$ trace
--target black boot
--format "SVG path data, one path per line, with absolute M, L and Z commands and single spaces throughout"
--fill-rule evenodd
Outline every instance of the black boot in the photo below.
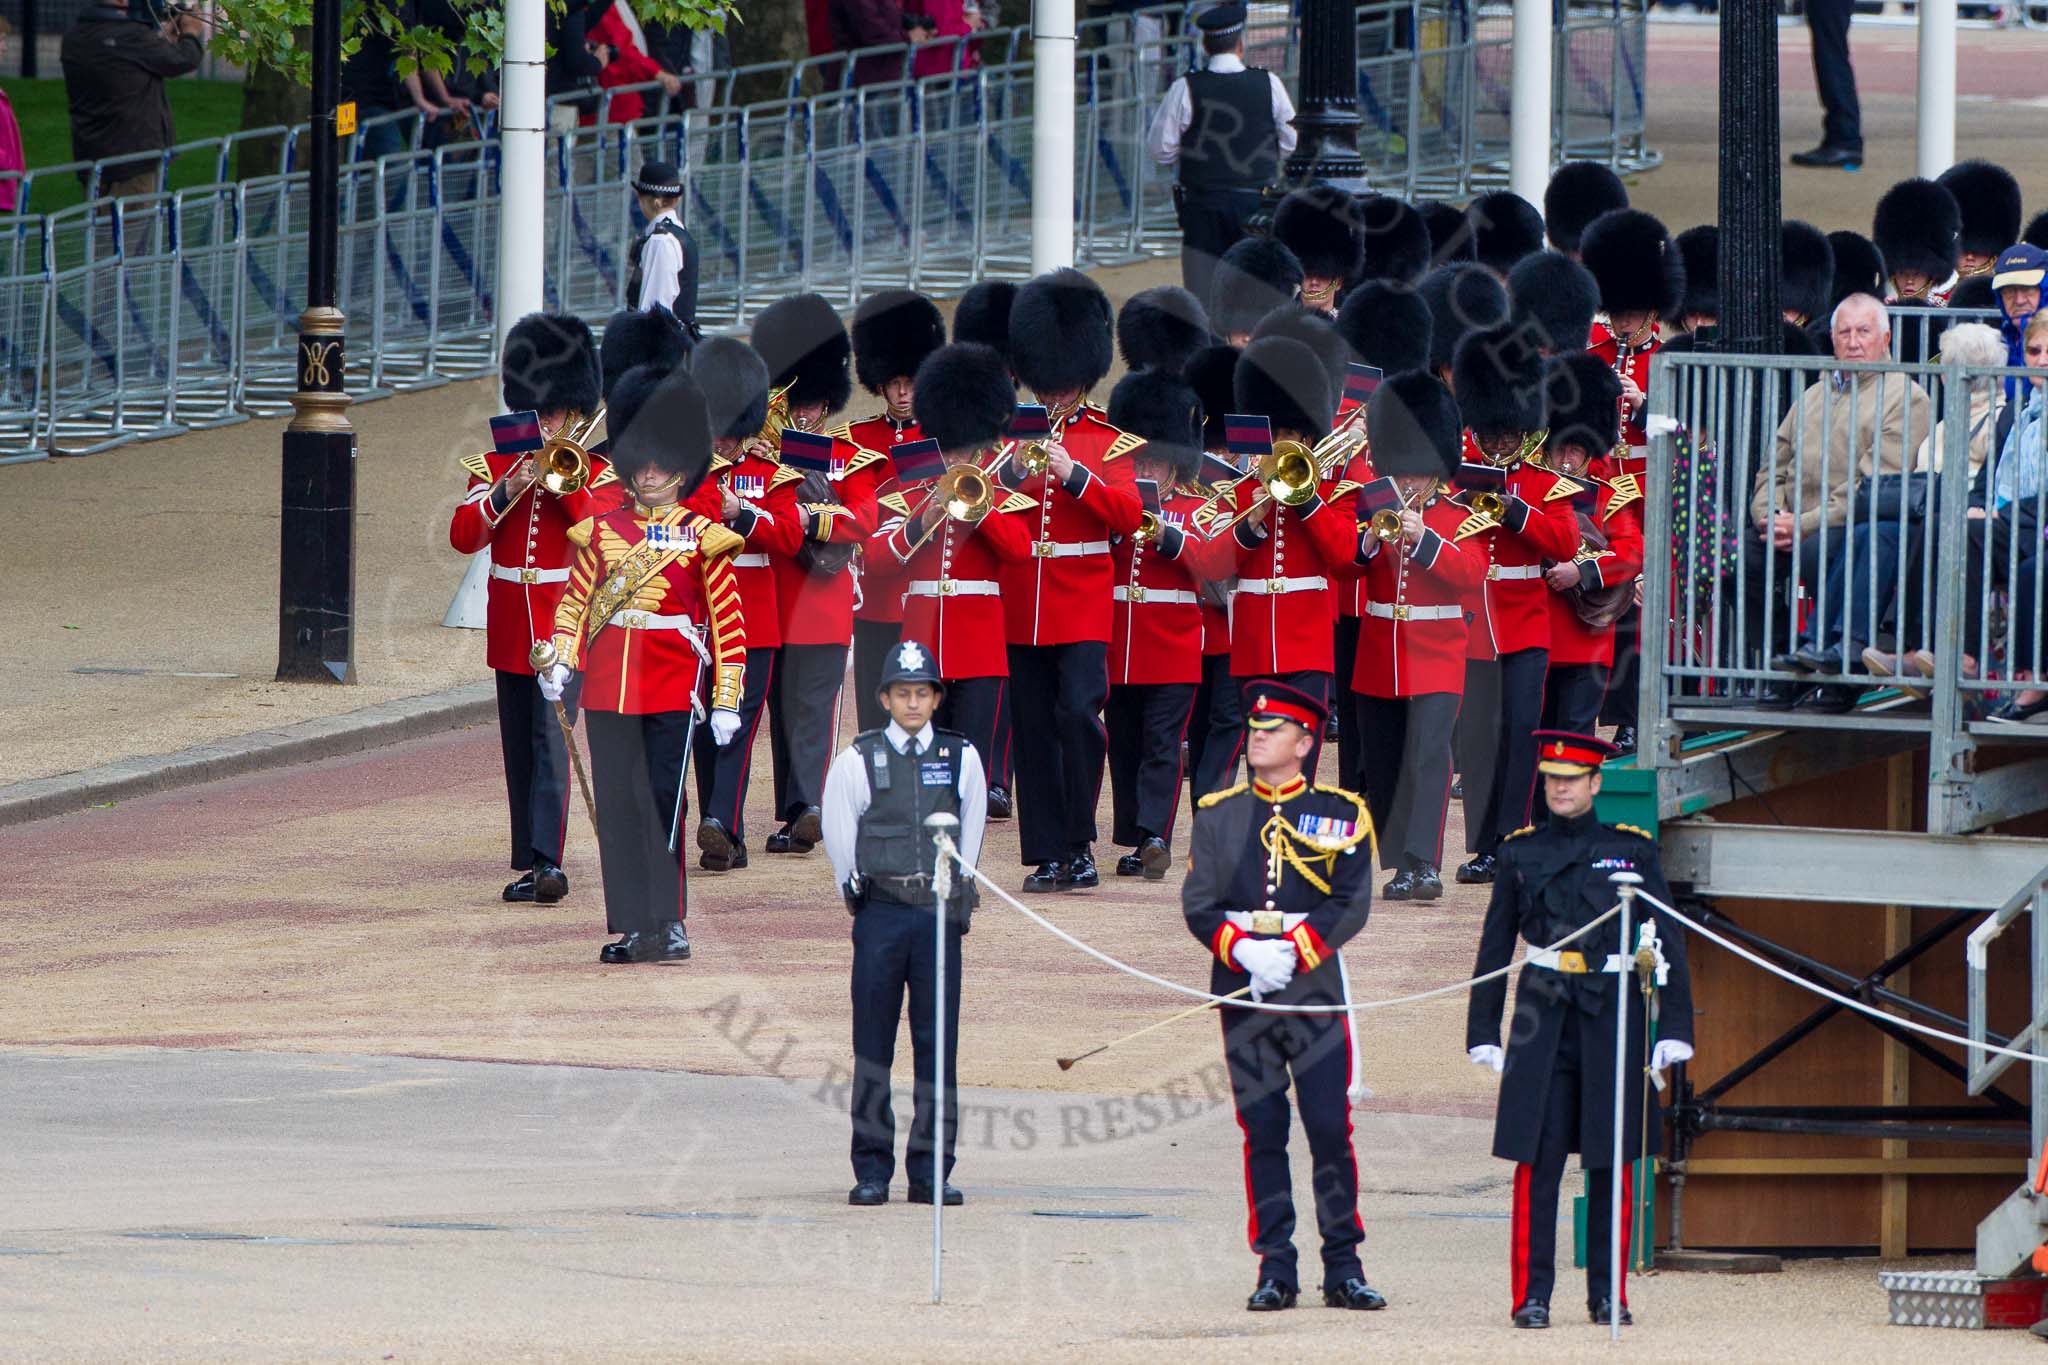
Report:
M 1026 893 L 1063 891 L 1069 886 L 1064 877 L 1066 863 L 1055 860 L 1040 863 L 1025 879 L 1022 888 Z
M 1142 859 L 1135 853 L 1120 856 L 1115 866 L 1115 875 L 1122 877 L 1138 877 L 1143 875 L 1145 871 Z
M 1161 880 L 1171 865 L 1172 857 L 1169 847 L 1163 839 L 1157 836 L 1149 836 L 1139 846 L 1138 854 L 1145 880 Z
M 1547 1329 L 1550 1325 L 1549 1305 L 1537 1300 L 1531 1299 L 1526 1301 L 1513 1312 L 1512 1319 L 1515 1328 L 1532 1329 Z
M 700 850 L 700 867 L 707 871 L 722 872 L 744 865 L 744 848 L 731 836 L 720 820 L 707 818 L 701 821 L 697 833 L 697 844 Z
M 683 924 L 679 921 L 666 925 L 654 940 L 651 950 L 646 957 L 638 960 L 653 962 L 675 962 L 688 960 L 691 956 L 691 949 Z
M 1416 883 L 1414 871 L 1404 868 L 1386 883 L 1382 890 L 1382 898 L 1386 900 L 1408 900 L 1413 898 Z
M 520 903 L 532 903 L 535 898 L 535 872 L 529 871 L 522 874 L 520 878 L 505 886 L 502 893 L 502 899 L 507 902 Z
M 1084 850 L 1070 856 L 1064 867 L 1063 878 L 1067 886 L 1074 889 L 1091 889 L 1099 886 L 1099 874 L 1091 851 Z
M 532 899 L 539 904 L 552 904 L 561 901 L 567 894 L 569 887 L 567 875 L 559 866 L 547 861 L 540 861 L 533 872 Z
M 1437 867 L 1433 863 L 1419 862 L 1411 869 L 1414 880 L 1414 888 L 1411 898 L 1420 901 L 1432 901 L 1440 899 L 1444 892 Z
M 1487 884 L 1495 880 L 1496 860 L 1493 854 L 1480 853 L 1460 866 L 1455 872 L 1455 880 L 1461 884 Z
M 1279 1311 L 1293 1308 L 1297 1302 L 1298 1292 L 1296 1288 L 1285 1285 L 1276 1280 L 1268 1279 L 1260 1282 L 1252 1295 L 1248 1298 L 1246 1306 L 1248 1311 L 1257 1312 Z
M 1604 1299 L 1588 1306 L 1590 1319 L 1595 1324 L 1606 1325 L 1610 1322 L 1611 1300 Z M 1624 1326 L 1632 1325 L 1633 1319 L 1627 1307 L 1623 1306 L 1620 1311 L 1619 1323 Z
M 988 788 L 986 815 L 990 820 L 1006 820 L 1013 817 L 1013 804 L 1010 792 L 1004 787 L 997 786 Z
M 1638 746 L 1637 730 L 1634 726 L 1625 724 L 1617 727 L 1612 742 L 1618 751 L 1615 757 L 1622 757 L 1634 754 Z

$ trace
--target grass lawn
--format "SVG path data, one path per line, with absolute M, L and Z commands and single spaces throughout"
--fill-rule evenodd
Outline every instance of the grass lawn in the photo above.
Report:
M 0 78 L 0 87 L 10 99 L 22 133 L 26 163 L 30 169 L 63 164 L 72 160 L 69 122 L 63 80 Z M 240 127 L 243 87 L 237 82 L 185 78 L 167 83 L 176 139 L 180 143 L 225 136 Z M 74 176 L 39 177 L 34 184 L 30 212 L 43 213 L 82 202 L 83 190 Z M 178 189 L 213 183 L 218 170 L 214 158 L 205 154 L 184 156 L 173 162 L 169 174 L 169 188 Z

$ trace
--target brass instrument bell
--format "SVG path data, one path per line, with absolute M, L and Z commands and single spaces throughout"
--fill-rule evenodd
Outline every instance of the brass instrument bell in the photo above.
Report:
M 1316 494 L 1321 474 L 1311 451 L 1299 442 L 1283 440 L 1275 443 L 1272 451 L 1261 459 L 1257 472 L 1260 483 L 1273 500 L 1285 506 L 1299 506 L 1311 500 Z
M 1369 531 L 1383 543 L 1391 543 L 1399 539 L 1402 533 L 1401 512 L 1395 509 L 1387 508 L 1374 512 L 1369 521 Z
M 1141 513 L 1140 523 L 1132 538 L 1139 543 L 1149 543 L 1158 539 L 1162 528 L 1162 524 L 1157 514 L 1148 510 Z
M 605 420 L 606 408 L 601 402 L 594 414 L 580 421 L 571 421 L 547 440 L 535 459 L 540 475 L 541 486 L 559 497 L 582 490 L 590 476 L 590 460 L 587 447 L 597 428 Z
M 1476 512 L 1495 520 L 1500 520 L 1505 510 L 1505 498 L 1497 492 L 1483 491 L 1474 494 L 1470 500 L 1470 506 Z
M 1045 473 L 1049 466 L 1050 452 L 1046 442 L 1032 441 L 1024 444 L 1017 449 L 1014 456 L 1019 470 L 1027 477 L 1037 476 Z
M 993 504 L 994 490 L 987 473 L 977 465 L 968 463 L 950 467 L 934 484 L 930 496 L 920 509 L 920 516 L 925 509 L 938 508 L 944 515 L 935 519 L 909 548 L 912 555 L 927 542 L 948 519 L 965 524 L 977 523 L 989 512 Z

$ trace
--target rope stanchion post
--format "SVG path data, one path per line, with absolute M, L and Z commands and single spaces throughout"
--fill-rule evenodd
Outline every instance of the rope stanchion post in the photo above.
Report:
M 942 1298 L 943 1215 L 946 1183 L 944 1167 L 947 1129 L 945 1103 L 947 1073 L 946 1063 L 947 935 L 947 903 L 953 889 L 955 864 L 960 862 L 952 835 L 960 826 L 957 817 L 941 811 L 925 818 L 926 829 L 931 830 L 936 853 L 934 861 L 934 976 L 934 1092 L 931 1098 L 934 1117 L 931 1182 L 933 1215 L 932 1236 L 932 1303 L 939 1304 Z
M 1624 1196 L 1625 1125 L 1627 1074 L 1627 1039 L 1630 1013 L 1625 995 L 1626 975 L 1616 975 L 1616 1023 L 1614 1069 L 1615 1073 L 1611 1128 L 1609 1279 L 1609 1325 L 1611 1341 L 1620 1341 L 1624 1264 L 1622 1225 L 1629 1213 Z M 1630 930 L 1636 892 L 1643 880 L 1640 874 L 1630 871 L 1616 871 L 1609 876 L 1618 893 L 1619 943 L 1625 960 L 1631 938 Z

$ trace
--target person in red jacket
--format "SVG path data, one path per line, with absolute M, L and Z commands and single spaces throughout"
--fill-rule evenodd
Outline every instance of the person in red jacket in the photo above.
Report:
M 914 378 L 920 365 L 946 341 L 944 318 L 927 297 L 909 290 L 884 290 L 866 297 L 856 310 L 851 327 L 855 375 L 861 386 L 883 403 L 881 412 L 849 424 L 849 437 L 857 446 L 887 454 L 893 447 L 925 437 L 914 410 Z M 903 628 L 905 580 L 892 556 L 870 553 L 864 545 L 854 565 L 858 592 L 853 623 L 854 702 L 859 731 L 883 728 L 889 717 L 881 705 L 879 679 Z M 903 514 L 900 491 L 892 472 L 876 488 L 883 516 Z M 986 771 L 991 757 L 983 754 Z
M 1136 455 L 1141 494 L 1154 519 L 1154 528 L 1118 538 L 1111 549 L 1116 571 L 1109 656 L 1109 693 L 1104 715 L 1112 799 L 1112 841 L 1134 851 L 1119 858 L 1116 875 L 1161 880 L 1169 866 L 1183 777 L 1183 750 L 1202 673 L 1204 626 L 1197 580 L 1184 560 L 1193 514 L 1208 499 L 1192 490 L 1200 469 L 1202 406 L 1191 389 L 1170 372 L 1142 371 L 1127 375 L 1113 390 L 1108 412 L 1115 426 L 1146 441 Z
M 1552 562 L 1544 573 L 1551 606 L 1551 644 L 1541 727 L 1585 734 L 1593 731 L 1614 668 L 1617 618 L 1643 565 L 1640 488 L 1632 473 L 1609 474 L 1606 453 L 1616 448 L 1622 387 L 1611 367 L 1591 352 L 1579 352 L 1551 360 L 1546 371 L 1551 415 L 1545 455 L 1553 470 L 1586 486 L 1573 500 L 1583 542 L 1574 558 Z
M 1457 871 L 1458 882 L 1490 882 L 1499 839 L 1527 824 L 1535 787 L 1535 741 L 1548 662 L 1550 609 L 1543 577 L 1545 561 L 1570 560 L 1579 547 L 1578 527 L 1569 499 L 1575 486 L 1540 465 L 1546 412 L 1543 360 L 1528 334 L 1511 323 L 1467 335 L 1453 353 L 1453 389 L 1467 428 L 1466 458 L 1497 470 L 1504 504 L 1498 525 L 1472 538 L 1472 545 L 1487 561 L 1485 589 L 1468 641 L 1468 673 L 1494 673 L 1493 687 L 1466 685 L 1475 703 L 1460 721 L 1460 771 L 1464 779 L 1468 850 L 1475 855 Z
M 769 853 L 808 853 L 822 838 L 820 805 L 824 778 L 837 746 L 839 700 L 853 628 L 855 589 L 851 558 L 877 525 L 876 492 L 886 472 L 887 457 L 854 443 L 845 424 L 827 427 L 851 396 L 851 340 L 834 310 L 822 296 L 811 292 L 776 300 L 755 319 L 750 339 L 768 365 L 776 397 L 770 404 L 769 429 L 788 443 L 787 431 L 821 436 L 819 468 L 804 474 L 797 493 L 804 519 L 804 542 L 795 554 L 770 556 L 776 580 L 781 642 L 769 700 L 775 815 L 783 823 L 763 844 Z
M 562 866 L 569 796 L 568 759 L 557 715 L 538 690 L 529 656 L 536 641 L 547 639 L 576 552 L 566 532 L 594 513 L 616 478 L 602 458 L 594 456 L 583 488 L 557 496 L 542 485 L 535 458 L 547 438 L 574 426 L 597 409 L 600 401 L 597 353 L 589 328 L 573 315 L 539 313 L 520 319 L 507 334 L 500 374 L 511 416 L 493 420 L 498 449 L 462 460 L 469 477 L 465 496 L 450 519 L 450 546 L 468 555 L 489 549 L 491 560 L 485 638 L 487 661 L 494 672 L 510 819 L 510 866 L 521 875 L 502 891 L 504 901 L 554 903 L 566 896 L 569 884 Z
M 1188 742 L 1194 800 L 1231 785 L 1242 746 L 1243 721 L 1241 686 L 1231 675 L 1230 609 L 1235 583 L 1233 569 L 1219 577 L 1200 576 L 1198 590 L 1203 599 L 1203 679 L 1198 689 Z M 1228 447 L 1226 418 L 1234 409 L 1234 375 L 1239 349 L 1228 345 L 1209 345 L 1193 354 L 1180 372 L 1204 408 L 1202 476 L 1195 490 L 1212 506 L 1221 490 L 1240 475 Z
M 659 82 L 666 96 L 675 96 L 682 90 L 680 77 L 665 70 L 643 50 L 615 6 L 607 6 L 598 21 L 589 27 L 585 46 L 599 65 L 598 83 L 604 90 Z M 636 122 L 647 115 L 646 101 L 641 93 L 626 93 L 610 98 L 605 121 L 615 124 Z M 594 109 L 579 118 L 585 126 L 596 122 Z
M 1350 682 L 1356 703 L 1353 719 L 1361 735 L 1367 799 L 1379 837 L 1381 867 L 1396 873 L 1381 892 L 1388 899 L 1437 899 L 1443 894 L 1440 876 L 1442 832 L 1451 776 L 1451 735 L 1464 687 L 1466 612 L 1482 585 L 1487 559 L 1474 537 L 1492 523 L 1442 494 L 1457 466 L 1460 444 L 1458 406 L 1438 379 L 1418 369 L 1391 377 L 1372 395 L 1367 418 L 1377 477 L 1359 493 L 1362 526 L 1357 548 L 1365 585 L 1360 644 Z M 1399 528 L 1390 540 L 1373 531 L 1372 516 L 1379 512 L 1395 512 Z
M 1023 518 L 1034 542 L 1030 558 L 1001 572 L 1014 730 L 1024 740 L 1015 750 L 1022 860 L 1033 869 L 1023 884 L 1026 891 L 1059 891 L 1100 885 L 1091 847 L 1108 740 L 1100 716 L 1107 695 L 1112 581 L 1111 538 L 1136 531 L 1142 512 L 1131 455 L 1143 442 L 1116 429 L 1085 397 L 1111 368 L 1113 313 L 1101 287 L 1077 271 L 1064 268 L 1035 278 L 1018 290 L 1008 321 L 1011 372 L 1046 409 L 1052 430 L 1042 440 L 1048 461 L 1042 474 L 1023 469 L 1020 451 L 997 467 L 1003 485 L 1028 496 L 1036 507 Z
M 559 699 L 581 677 L 609 931 L 622 935 L 599 953 L 606 964 L 670 962 L 688 959 L 686 880 L 679 851 L 684 813 L 683 781 L 696 715 L 705 712 L 716 743 L 730 744 L 738 732 L 745 666 L 744 612 L 729 560 L 741 539 L 687 506 L 711 459 L 711 420 L 705 396 L 685 371 L 642 367 L 618 381 L 610 407 L 615 455 L 633 500 L 578 524 L 570 533 L 580 548 L 552 625 L 555 656 L 539 681 L 544 696 Z

